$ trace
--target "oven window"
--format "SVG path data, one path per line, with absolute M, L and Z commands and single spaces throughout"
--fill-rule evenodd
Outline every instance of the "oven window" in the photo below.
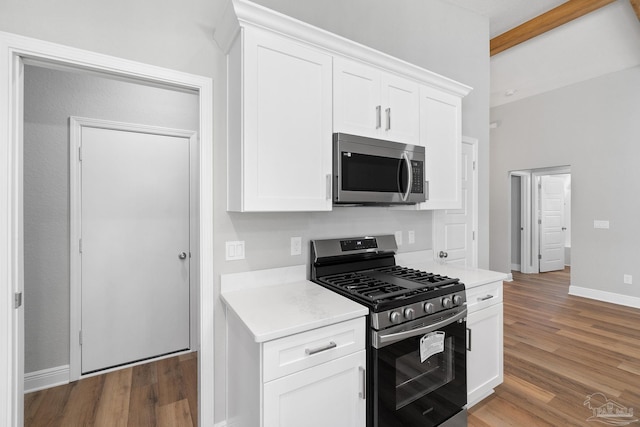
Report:
M 400 191 L 399 185 L 401 180 L 404 189 L 407 181 L 405 168 L 401 167 L 401 160 L 392 158 L 354 153 L 342 152 L 342 166 L 341 170 L 342 174 L 342 190 L 349 191 L 388 192 L 396 193 Z
M 396 410 L 400 409 L 409 404 L 452 381 L 455 375 L 455 354 L 454 341 L 452 337 L 447 337 L 445 341 L 444 351 L 433 355 L 423 362 L 421 360 L 418 345 L 413 352 L 400 356 L 396 360 Z

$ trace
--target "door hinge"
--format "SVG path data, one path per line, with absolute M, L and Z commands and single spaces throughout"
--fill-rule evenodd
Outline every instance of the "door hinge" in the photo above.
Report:
M 80 145 L 78 148 L 78 158 L 81 163 L 82 160 L 82 148 Z
M 80 238 L 79 241 L 79 253 L 82 253 L 82 238 Z
M 14 295 L 14 309 L 18 309 L 21 305 L 22 307 L 22 292 L 16 292 Z
M 538 259 L 541 260 L 542 259 L 542 255 L 540 254 L 538 254 Z
M 473 170 L 476 170 L 476 161 L 473 161 L 472 164 Z
M 80 329 L 79 334 L 79 345 L 83 346 L 81 345 L 83 345 L 83 339 L 82 332 Z
M 541 219 L 538 219 L 538 224 L 541 225 Z
M 472 240 L 475 241 L 475 231 L 472 231 Z

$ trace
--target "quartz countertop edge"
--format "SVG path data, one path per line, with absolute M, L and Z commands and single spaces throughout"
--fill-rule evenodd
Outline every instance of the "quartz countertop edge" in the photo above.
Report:
M 367 308 L 319 285 L 307 280 L 300 280 L 288 283 L 238 290 L 223 292 L 221 297 L 226 306 L 241 320 L 253 336 L 256 343 L 265 342 L 306 331 L 368 315 Z

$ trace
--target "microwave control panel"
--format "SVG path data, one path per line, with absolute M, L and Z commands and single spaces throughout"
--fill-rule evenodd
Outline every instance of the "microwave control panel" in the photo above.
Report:
M 423 193 L 424 181 L 424 163 L 420 161 L 411 160 L 412 170 L 412 182 L 411 193 Z

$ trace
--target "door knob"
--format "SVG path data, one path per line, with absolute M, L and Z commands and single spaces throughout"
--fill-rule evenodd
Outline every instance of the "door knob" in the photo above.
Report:
M 446 258 L 448 257 L 448 253 L 443 251 L 440 251 L 439 253 L 439 257 L 442 258 Z
M 186 252 L 182 252 L 178 255 L 179 259 L 183 260 L 187 258 L 187 254 Z

